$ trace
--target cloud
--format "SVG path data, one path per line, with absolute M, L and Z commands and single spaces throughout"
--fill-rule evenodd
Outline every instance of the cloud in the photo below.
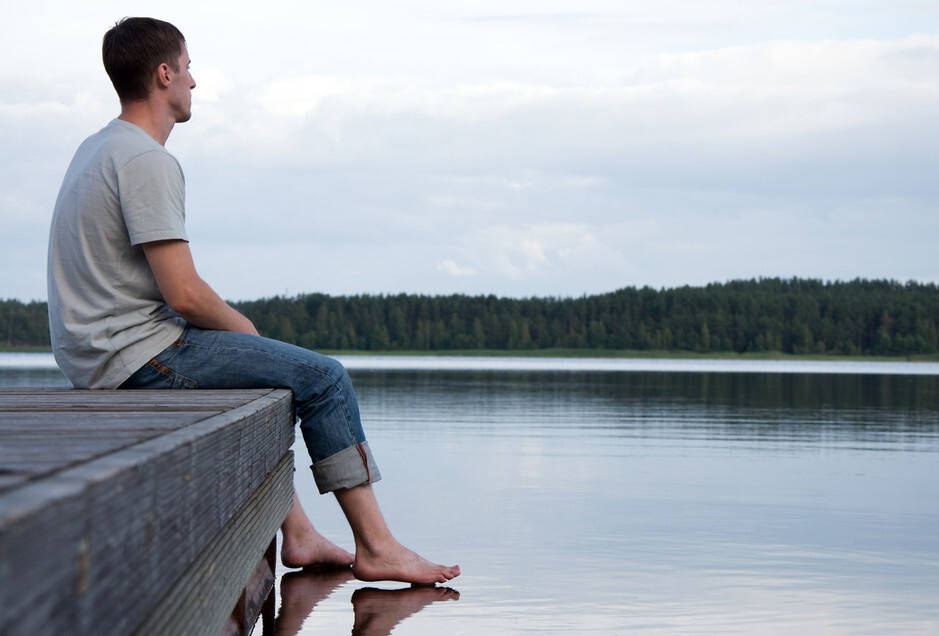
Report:
M 236 85 L 232 77 L 220 69 L 213 67 L 205 67 L 199 69 L 198 76 L 194 78 L 197 83 L 197 89 L 194 95 L 194 102 L 218 102 L 223 95 L 228 96 Z
M 445 272 L 450 275 L 456 277 L 472 276 L 476 274 L 476 270 L 469 267 L 462 267 L 458 265 L 452 260 L 447 259 L 438 263 L 437 266 L 437 270 Z
M 840 163 L 855 175 L 865 167 L 860 156 L 895 138 L 902 147 L 890 153 L 908 152 L 907 138 L 939 138 L 939 92 L 934 78 L 939 75 L 939 37 L 915 36 L 893 41 L 780 41 L 691 52 L 647 54 L 625 68 L 593 63 L 589 56 L 579 60 L 584 70 L 577 82 L 562 76 L 537 82 L 518 69 L 519 77 L 471 81 L 461 78 L 393 74 L 378 76 L 304 75 L 275 78 L 255 92 L 236 82 L 234 93 L 257 96 L 211 112 L 214 136 L 222 135 L 230 141 L 217 149 L 229 155 L 233 138 L 245 149 L 279 165 L 339 166 L 364 163 L 446 169 L 466 173 L 497 170 L 505 173 L 562 168 L 566 173 L 590 171 L 603 180 L 627 169 L 634 176 L 659 182 L 693 180 L 732 182 L 734 188 L 759 188 L 762 180 L 737 180 L 738 167 L 771 166 L 772 171 L 783 175 L 774 162 L 802 162 L 806 156 Z M 214 141 L 201 135 L 190 144 L 212 149 Z M 763 176 L 778 184 L 791 184 L 791 179 L 773 179 L 769 169 Z M 527 188 L 528 179 L 512 176 L 517 188 Z
M 939 280 L 939 271 L 926 257 L 939 198 L 933 155 L 939 140 L 939 40 L 935 15 L 910 6 L 794 2 L 742 5 L 728 0 L 656 5 L 596 1 L 576 8 L 564 2 L 513 4 L 511 16 L 495 0 L 456 6 L 417 0 L 406 13 L 388 5 L 318 7 L 315 21 L 300 9 L 275 2 L 261 15 L 219 13 L 216 6 L 167 5 L 168 18 L 178 20 L 188 38 L 196 82 L 192 122 L 176 127 L 166 147 L 180 159 L 186 174 L 190 231 L 224 289 L 283 292 L 272 280 L 291 277 L 290 289 L 460 291 L 508 293 L 579 293 L 630 284 L 659 284 L 767 273 L 903 275 Z M 94 8 L 92 16 L 36 10 L 27 30 L 13 22 L 0 27 L 14 50 L 31 51 L 31 63 L 0 68 L 0 156 L 6 169 L 0 177 L 0 272 L 15 271 L 11 246 L 30 251 L 29 262 L 41 262 L 54 195 L 75 146 L 117 113 L 117 103 L 100 66 L 100 34 L 124 10 L 116 4 Z M 45 293 L 21 276 L 4 276 L 0 292 L 30 298 Z M 224 257 L 255 252 L 272 271 L 253 273 L 222 261 Z M 885 209 L 897 228 L 921 228 L 911 237 L 878 228 Z M 303 263 L 330 260 L 328 275 L 321 276 Z M 264 54 L 245 54 L 245 41 Z M 841 244 L 823 237 L 853 235 Z M 862 263 L 856 249 L 873 255 Z
M 571 276 L 590 277 L 604 271 L 621 275 L 628 266 L 624 258 L 618 251 L 595 238 L 594 228 L 585 225 L 571 224 L 553 224 L 527 225 L 497 225 L 478 230 L 460 242 L 461 252 L 464 258 L 483 274 L 494 275 L 513 280 L 536 280 L 542 282 L 556 276 Z

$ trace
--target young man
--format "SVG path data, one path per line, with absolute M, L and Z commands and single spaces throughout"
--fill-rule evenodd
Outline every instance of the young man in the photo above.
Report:
M 183 35 L 172 24 L 149 18 L 126 18 L 104 34 L 102 61 L 120 99 L 121 115 L 80 145 L 67 171 L 55 207 L 49 242 L 48 282 L 50 330 L 56 361 L 76 388 L 227 388 L 284 387 L 292 389 L 303 436 L 313 461 L 312 470 L 320 492 L 333 492 L 353 530 L 356 551 L 354 556 L 317 534 L 294 494 L 294 505 L 283 525 L 282 563 L 291 568 L 316 565 L 349 566 L 361 580 L 395 580 L 416 583 L 444 582 L 459 574 L 459 568 L 430 563 L 397 542 L 384 523 L 370 484 L 381 478 L 361 426 L 356 398 L 347 372 L 337 361 L 304 349 L 260 337 L 251 321 L 224 302 L 196 273 L 184 226 L 184 180 L 179 164 L 163 147 L 175 124 L 190 120 L 192 90 L 196 85 L 189 71 L 189 57 Z

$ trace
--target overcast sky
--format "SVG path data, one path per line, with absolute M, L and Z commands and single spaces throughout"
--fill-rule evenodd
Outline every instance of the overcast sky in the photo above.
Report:
M 166 146 L 182 163 L 187 183 L 187 223 L 198 270 L 226 299 L 322 291 L 333 294 L 408 292 L 570 296 L 644 285 L 660 287 L 763 276 L 939 280 L 939 12 L 934 1 L 592 1 L 287 3 L 271 0 L 237 12 L 229 2 L 164 2 L 161 17 L 175 23 L 187 37 L 194 78 L 193 119 L 175 128 Z M 0 298 L 44 299 L 47 230 L 60 181 L 77 144 L 118 114 L 118 103 L 100 62 L 100 37 L 123 15 L 152 15 L 153 3 L 123 2 L 60 3 L 39 1 L 19 5 L 16 18 L 0 22 L 5 62 L 0 68 Z

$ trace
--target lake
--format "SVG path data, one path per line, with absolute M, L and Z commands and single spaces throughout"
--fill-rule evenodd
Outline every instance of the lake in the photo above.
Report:
M 278 633 L 326 634 L 421 634 L 662 634 L 685 633 L 836 634 L 939 634 L 939 364 L 794 362 L 685 360 L 606 361 L 511 359 L 369 359 L 343 357 L 356 384 L 368 435 L 385 479 L 374 486 L 389 524 L 400 540 L 435 561 L 460 564 L 464 572 L 445 589 L 414 589 L 394 583 L 362 583 L 337 575 L 278 572 Z M 315 494 L 304 448 L 297 446 L 297 492 L 320 532 L 351 549 L 352 538 L 333 498 Z M 0 353 L 0 385 L 65 385 L 57 370 L 6 363 Z

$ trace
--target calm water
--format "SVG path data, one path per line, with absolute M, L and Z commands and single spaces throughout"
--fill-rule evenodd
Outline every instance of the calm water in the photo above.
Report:
M 453 592 L 361 583 L 340 576 L 288 574 L 278 581 L 280 633 L 327 634 L 368 634 L 393 634 L 609 634 L 644 633 L 837 634 L 939 634 L 939 374 L 925 366 L 905 365 L 919 374 L 904 375 L 903 368 L 857 367 L 858 373 L 814 367 L 809 371 L 765 367 L 744 372 L 720 366 L 681 371 L 591 370 L 376 369 L 350 362 L 369 437 L 385 478 L 375 487 L 389 524 L 402 541 L 435 560 L 460 563 L 465 574 L 451 582 Z M 297 447 L 297 484 L 305 508 L 323 533 L 351 549 L 351 536 L 333 499 L 315 494 L 303 447 Z M 57 371 L 0 368 L 0 385 L 62 383 Z

